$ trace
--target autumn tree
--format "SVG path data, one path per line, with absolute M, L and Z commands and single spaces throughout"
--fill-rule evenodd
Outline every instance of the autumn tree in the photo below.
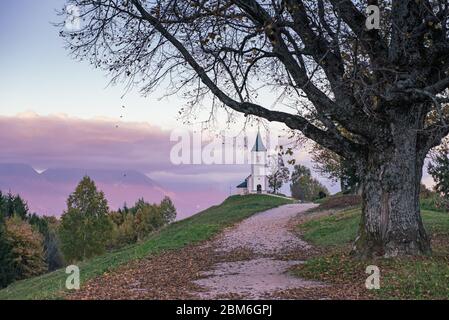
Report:
M 175 221 L 177 214 L 177 212 L 175 206 L 170 198 L 171 197 L 165 196 L 159 205 L 159 209 L 163 218 L 165 224 L 171 223 Z
M 138 237 L 136 228 L 137 228 L 135 215 L 131 213 L 126 213 L 128 214 L 124 214 L 123 219 L 119 222 L 115 220 L 114 223 L 114 227 L 113 236 L 111 240 L 112 247 L 120 247 L 125 245 L 134 243 L 138 240 L 137 237 Z
M 310 169 L 302 165 L 299 164 L 294 166 L 294 170 L 292 174 L 290 188 L 291 193 L 293 198 L 304 201 L 312 201 L 322 197 L 323 195 L 327 196 L 329 193 L 328 189 L 312 176 Z
M 379 29 L 366 28 L 366 2 L 358 0 L 210 0 L 137 0 L 121 1 L 99 0 L 70 0 L 66 3 L 78 6 L 81 24 L 80 30 L 61 30 L 74 57 L 88 60 L 96 67 L 107 71 L 113 81 L 124 81 L 131 86 L 140 86 L 148 94 L 166 79 L 170 82 L 168 93 L 184 92 L 190 103 L 184 110 L 188 114 L 207 96 L 213 111 L 223 106 L 229 111 L 283 123 L 289 128 L 354 163 L 363 187 L 363 210 L 360 229 L 354 248 L 355 253 L 364 257 L 376 255 L 387 256 L 426 254 L 430 252 L 430 241 L 421 219 L 418 196 L 424 160 L 429 150 L 438 144 L 449 131 L 447 109 L 449 80 L 448 3 L 442 0 L 387 0 L 369 1 L 379 6 L 382 17 Z M 269 107 L 258 93 L 262 86 L 283 97 L 282 102 Z
M 290 177 L 290 173 L 288 167 L 286 167 L 282 154 L 278 153 L 275 158 L 271 166 L 271 173 L 267 176 L 268 182 L 268 186 L 272 191 L 275 195 L 283 185 L 283 184 L 288 182 Z
M 146 238 L 149 234 L 157 230 L 162 227 L 166 223 L 163 216 L 161 210 L 159 210 L 158 206 L 150 204 L 140 205 L 137 211 L 135 218 L 136 229 L 137 239 L 142 240 Z
M 110 243 L 112 247 L 120 247 L 124 245 L 134 243 L 138 240 L 144 239 L 153 232 L 158 230 L 164 226 L 175 221 L 177 214 L 176 209 L 170 197 L 165 196 L 159 204 L 151 204 L 147 202 L 142 198 L 137 200 L 137 201 L 133 207 L 129 208 L 124 207 L 115 212 L 111 212 L 109 216 L 114 228 L 112 238 Z
M 93 180 L 86 176 L 82 180 L 78 185 L 73 193 L 69 197 L 67 201 L 67 209 L 62 216 L 59 231 L 62 252 L 68 262 L 79 261 L 103 253 L 112 236 L 112 223 L 108 216 L 108 205 L 103 192 L 97 190 L 97 188 Z
M 15 216 L 8 218 L 5 223 L 6 227 L 6 234 L 7 242 L 11 245 L 12 251 L 13 262 L 15 273 L 15 280 L 23 279 L 39 275 L 45 273 L 47 270 L 47 265 L 45 259 L 44 241 L 43 237 L 38 231 L 34 230 L 30 224 L 19 216 L 15 214 Z

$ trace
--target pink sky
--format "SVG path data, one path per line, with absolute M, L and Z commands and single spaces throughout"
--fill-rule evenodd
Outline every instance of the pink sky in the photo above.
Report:
M 248 166 L 219 165 L 208 166 L 202 165 L 173 165 L 170 160 L 170 151 L 175 142 L 170 142 L 170 132 L 144 122 L 118 122 L 106 119 L 85 120 L 62 115 L 54 116 L 41 116 L 31 113 L 14 116 L 0 116 L 0 151 L 0 163 L 21 163 L 29 165 L 39 171 L 51 168 L 72 168 L 91 169 L 134 170 L 145 174 L 160 185 L 179 207 L 182 215 L 189 215 L 219 202 L 229 195 L 230 190 L 245 177 L 248 171 Z M 0 177 L 0 187 L 11 188 L 10 184 L 14 186 L 13 191 L 29 197 L 29 206 L 37 211 L 53 209 L 60 213 L 64 204 L 63 198 L 74 188 L 73 184 L 57 187 L 66 191 L 55 200 L 38 188 L 42 185 L 35 186 L 23 184 L 22 188 L 11 182 L 6 183 L 6 177 Z M 109 199 L 113 209 L 127 201 L 129 205 L 137 196 L 144 196 L 153 202 L 163 195 L 156 190 L 149 190 L 137 185 L 130 185 L 119 188 L 100 183 Z M 158 195 L 151 195 L 147 193 L 154 193 Z

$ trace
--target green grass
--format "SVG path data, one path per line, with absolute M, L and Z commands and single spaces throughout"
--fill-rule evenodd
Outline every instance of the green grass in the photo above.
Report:
M 316 245 L 323 246 L 338 246 L 349 242 L 355 239 L 356 232 L 360 221 L 360 209 L 352 209 L 318 219 L 313 219 L 300 225 L 299 228 L 305 240 Z
M 350 243 L 355 239 L 358 227 L 360 223 L 360 208 L 352 208 L 354 209 L 343 210 L 332 215 L 310 220 L 298 226 L 305 240 L 319 246 L 339 246 Z M 449 215 L 444 213 L 426 210 L 422 210 L 422 214 L 423 220 L 427 231 L 432 234 L 435 233 L 447 233 L 449 236 Z
M 304 238 L 311 243 L 324 249 L 327 254 L 310 259 L 293 271 L 297 276 L 310 279 L 315 279 L 342 285 L 350 283 L 362 289 L 366 278 L 365 269 L 370 264 L 379 266 L 381 273 L 381 289 L 370 292 L 375 297 L 385 299 L 449 299 L 449 215 L 445 213 L 423 210 L 422 215 L 426 229 L 433 239 L 433 254 L 429 257 L 421 257 L 364 261 L 354 259 L 348 255 L 350 245 L 355 238 L 360 219 L 360 208 L 340 211 L 330 216 L 326 216 L 310 220 L 298 226 L 299 230 Z
M 434 211 L 441 212 L 448 212 L 443 208 L 442 208 L 439 200 L 437 196 L 430 196 L 432 197 L 422 198 L 420 200 L 420 206 L 422 210 Z
M 212 207 L 187 219 L 171 224 L 157 233 L 152 235 L 145 241 L 92 259 L 78 264 L 80 268 L 81 280 L 83 282 L 110 271 L 130 261 L 143 258 L 167 250 L 177 249 L 209 239 L 225 228 L 234 224 L 258 212 L 267 210 L 291 202 L 286 199 L 264 195 L 250 195 L 246 196 L 234 196 L 227 199 L 220 205 Z M 65 268 L 37 277 L 19 281 L 0 291 L 0 299 L 63 299 L 66 279 Z

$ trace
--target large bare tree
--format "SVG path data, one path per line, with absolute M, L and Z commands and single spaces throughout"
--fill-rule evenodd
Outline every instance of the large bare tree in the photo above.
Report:
M 363 182 L 363 211 L 362 222 L 353 251 L 361 256 L 390 256 L 430 253 L 430 241 L 421 219 L 418 199 L 423 163 L 429 149 L 437 145 L 449 131 L 446 107 L 449 78 L 449 48 L 447 27 L 448 1 L 422 0 L 361 1 L 355 0 L 80 0 L 67 1 L 79 7 L 82 30 L 62 30 L 60 34 L 67 39 L 69 47 L 75 57 L 89 60 L 95 67 L 107 70 L 114 81 L 126 81 L 130 85 L 139 85 L 146 94 L 162 83 L 172 93 L 182 90 L 193 107 L 208 95 L 213 109 L 221 106 L 229 110 L 282 123 L 354 163 Z M 380 29 L 367 30 L 365 10 L 368 4 L 379 5 L 382 20 Z M 256 95 L 263 86 L 283 94 L 282 105 L 269 106 Z

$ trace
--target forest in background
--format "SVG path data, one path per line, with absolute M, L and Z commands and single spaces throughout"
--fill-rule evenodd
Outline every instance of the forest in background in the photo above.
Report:
M 67 199 L 67 208 L 59 219 L 52 216 L 40 216 L 29 211 L 27 203 L 21 196 L 10 193 L 4 195 L 0 190 L 0 288 L 6 287 L 13 282 L 47 273 L 72 263 L 85 260 L 104 253 L 145 239 L 148 235 L 174 221 L 177 215 L 175 206 L 170 198 L 166 197 L 158 204 L 151 204 L 141 198 L 131 208 L 126 205 L 116 211 L 109 210 L 107 199 L 103 192 L 97 189 L 94 181 L 87 176 L 81 180 L 76 189 Z

